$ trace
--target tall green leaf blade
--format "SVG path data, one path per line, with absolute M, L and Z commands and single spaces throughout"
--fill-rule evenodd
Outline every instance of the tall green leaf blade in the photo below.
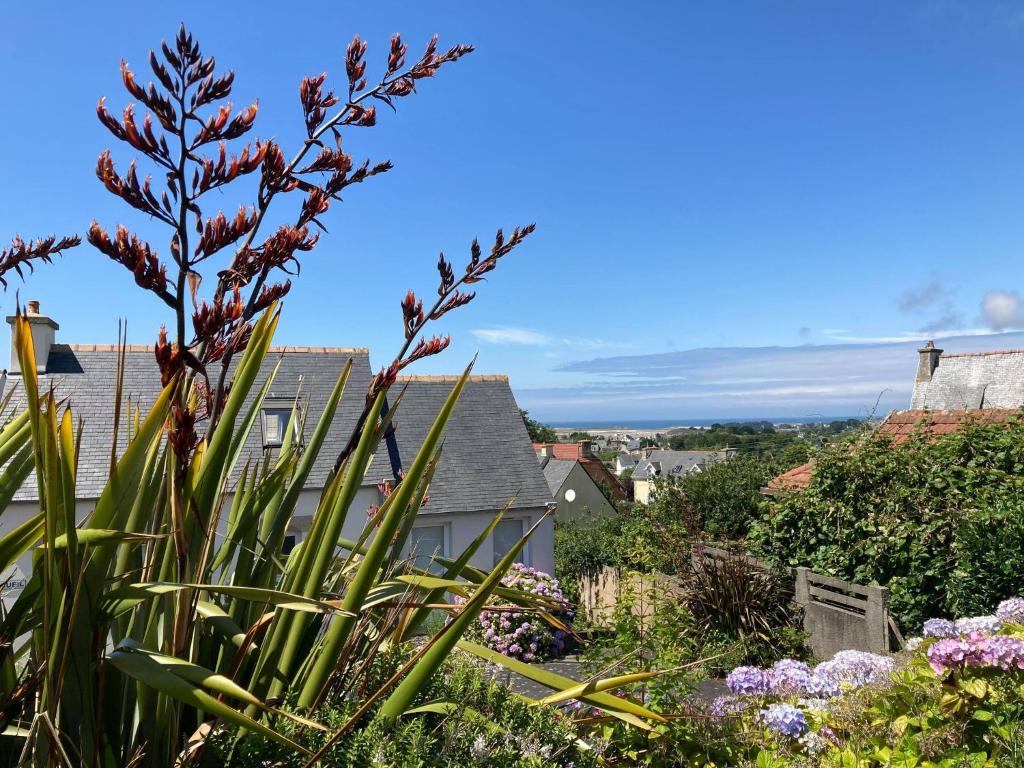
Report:
M 123 673 L 176 700 L 219 718 L 232 725 L 258 733 L 299 753 L 310 755 L 304 747 L 263 723 L 249 717 L 205 692 L 194 682 L 179 677 L 156 659 L 146 654 L 128 650 L 116 650 L 108 657 L 111 664 Z

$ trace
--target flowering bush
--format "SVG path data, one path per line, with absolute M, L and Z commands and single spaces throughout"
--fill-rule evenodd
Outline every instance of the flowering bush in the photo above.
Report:
M 962 618 L 957 620 L 930 619 L 924 623 L 924 637 L 912 639 L 905 654 L 895 657 L 846 650 L 813 667 L 792 659 L 781 660 L 769 668 L 739 666 L 726 677 L 731 695 L 717 699 L 703 713 L 731 758 L 715 765 L 735 765 L 754 759 L 759 767 L 815 764 L 822 766 L 979 766 L 1011 765 L 1011 754 L 1020 754 L 1024 739 L 1024 599 L 1017 597 L 1001 602 L 994 615 Z
M 510 604 L 507 609 L 503 606 L 496 609 L 483 611 L 470 635 L 491 649 L 507 656 L 527 662 L 537 661 L 557 656 L 565 650 L 566 634 L 564 630 L 553 627 L 539 615 L 514 609 Z M 546 598 L 560 608 L 551 613 L 565 625 L 570 625 L 574 615 L 569 602 L 565 597 L 557 580 L 548 574 L 517 562 L 502 580 L 502 584 Z

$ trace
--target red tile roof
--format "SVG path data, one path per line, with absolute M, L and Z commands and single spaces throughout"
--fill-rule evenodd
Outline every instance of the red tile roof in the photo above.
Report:
M 613 473 L 595 456 L 582 456 L 582 447 L 576 443 L 533 443 L 534 450 L 539 451 L 543 448 L 548 447 L 552 449 L 553 458 L 558 459 L 579 461 L 589 476 L 597 483 L 604 483 L 610 487 L 615 500 L 626 500 L 626 492 L 619 478 Z
M 893 444 L 904 443 L 913 433 L 924 432 L 933 437 L 955 433 L 967 422 L 974 420 L 990 422 L 1004 422 L 1022 414 L 1021 409 L 966 409 L 953 411 L 914 410 L 894 411 L 879 426 L 873 434 L 891 437 Z M 814 464 L 812 460 L 772 479 L 762 491 L 767 495 L 774 495 L 802 490 L 810 485 Z

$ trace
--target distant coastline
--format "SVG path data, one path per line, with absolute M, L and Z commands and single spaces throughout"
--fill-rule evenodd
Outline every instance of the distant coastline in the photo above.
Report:
M 548 422 L 553 429 L 582 431 L 591 430 L 599 430 L 603 431 L 618 430 L 627 431 L 631 430 L 648 432 L 665 430 L 682 427 L 707 427 L 713 424 L 761 422 L 765 421 L 775 424 L 803 424 L 824 423 L 858 417 L 857 416 L 834 416 L 753 417 L 730 417 L 687 419 L 641 419 L 552 421 Z

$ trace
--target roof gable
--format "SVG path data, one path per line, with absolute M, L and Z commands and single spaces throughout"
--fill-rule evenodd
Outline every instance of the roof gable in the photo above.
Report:
M 506 377 L 476 376 L 468 382 L 449 422 L 440 463 L 433 480 L 426 512 L 455 512 L 501 509 L 517 494 L 515 507 L 538 507 L 552 501 Z M 270 392 L 275 400 L 299 398 L 306 411 L 304 435 L 308 440 L 347 361 L 352 359 L 352 370 L 338 410 L 306 486 L 313 489 L 323 487 L 362 410 L 372 373 L 366 348 L 312 347 L 273 347 L 262 366 L 245 406 L 249 406 L 276 365 L 280 365 Z M 52 386 L 58 398 L 67 400 L 83 424 L 77 481 L 79 498 L 98 498 L 108 475 L 113 431 L 118 348 L 108 345 L 53 345 L 46 374 L 40 377 L 40 389 Z M 408 389 L 395 417 L 396 438 L 403 466 L 409 466 L 458 377 L 412 377 L 398 381 Z M 132 345 L 125 352 L 123 398 L 146 413 L 162 389 L 151 347 Z M 381 445 L 366 474 L 366 485 L 392 476 L 386 446 Z M 241 462 L 262 457 L 264 439 L 258 422 L 247 437 Z M 23 500 L 36 498 L 35 483 L 30 477 L 16 498 Z M 118 448 L 123 451 L 130 419 L 123 407 Z M 8 380 L 20 389 L 21 377 L 13 376 Z M 16 391 L 15 408 L 24 402 Z
M 1018 408 L 1024 405 L 1024 349 L 976 353 L 954 354 L 936 354 L 934 370 L 928 375 L 927 370 L 917 376 L 911 400 L 911 409 L 947 410 L 985 408 Z

